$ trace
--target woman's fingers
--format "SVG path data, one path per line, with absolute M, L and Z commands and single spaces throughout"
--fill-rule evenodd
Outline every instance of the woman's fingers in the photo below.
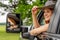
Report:
M 34 29 L 30 31 L 30 35 L 36 36 L 38 33 L 39 32 L 38 29 Z
M 35 15 L 37 14 L 38 10 L 38 6 L 34 6 L 32 9 L 32 14 Z

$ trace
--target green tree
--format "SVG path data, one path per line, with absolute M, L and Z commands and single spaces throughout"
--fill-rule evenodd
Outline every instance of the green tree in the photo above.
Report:
M 19 0 L 19 1 L 14 10 L 15 13 L 20 13 L 21 15 L 21 19 L 24 20 L 25 18 L 29 18 L 28 19 L 25 23 L 26 25 L 30 25 L 32 22 L 31 10 L 34 5 L 36 5 L 40 7 L 41 7 L 45 4 L 46 0 L 37 0 L 34 2 L 31 0 L 29 1 L 33 3 L 32 4 L 28 4 L 27 0 Z M 11 1 L 12 0 L 10 0 L 10 1 Z

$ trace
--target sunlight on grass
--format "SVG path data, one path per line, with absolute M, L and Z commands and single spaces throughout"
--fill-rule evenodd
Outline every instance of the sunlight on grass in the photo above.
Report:
M 19 40 L 19 33 L 6 33 L 6 29 L 5 31 L 6 26 L 4 25 L 0 25 L 0 40 Z

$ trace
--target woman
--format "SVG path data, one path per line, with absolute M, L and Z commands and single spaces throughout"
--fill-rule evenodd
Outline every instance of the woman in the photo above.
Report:
M 38 6 L 34 6 L 32 9 L 32 13 L 33 25 L 35 29 L 34 29 L 30 31 L 30 35 L 37 36 L 39 34 L 48 30 L 48 26 L 49 26 L 50 19 L 53 13 L 55 2 L 56 1 L 47 1 L 45 5 L 42 9 L 44 12 L 44 22 L 45 24 L 41 26 L 38 22 L 36 15 L 38 11 L 39 7 L 38 9 Z
M 8 19 L 9 28 L 7 29 L 11 29 L 10 30 L 18 28 L 19 23 L 20 25 L 20 21 L 19 18 L 15 15 L 17 14 L 8 14 L 8 17 L 7 21 Z
M 11 30 L 15 28 L 19 28 L 18 27 L 16 24 L 15 20 L 11 18 L 8 18 L 8 21 L 10 24 L 9 30 L 10 28 Z

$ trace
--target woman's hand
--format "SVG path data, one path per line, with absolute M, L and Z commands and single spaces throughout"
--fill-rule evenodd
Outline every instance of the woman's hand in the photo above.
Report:
M 36 15 L 38 11 L 39 7 L 38 9 L 38 6 L 33 6 L 32 11 L 32 15 Z
M 37 28 L 35 29 L 34 29 L 30 31 L 30 35 L 34 36 L 38 36 L 37 35 L 39 31 L 39 29 Z
M 30 31 L 30 34 L 34 36 L 36 36 L 41 33 L 47 31 L 48 29 L 49 24 L 44 24 L 46 25 L 41 26 Z

